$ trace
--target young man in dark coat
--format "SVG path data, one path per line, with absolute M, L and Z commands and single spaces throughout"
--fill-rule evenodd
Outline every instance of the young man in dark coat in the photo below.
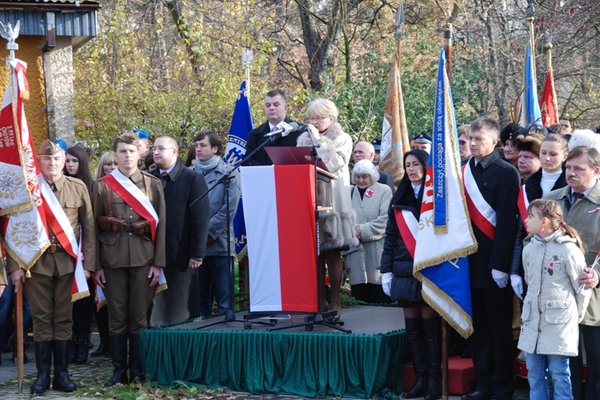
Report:
M 462 396 L 462 400 L 486 400 L 491 399 L 506 400 L 512 397 L 513 353 L 512 324 L 512 306 L 513 292 L 509 283 L 509 275 L 516 232 L 517 201 L 519 186 L 519 173 L 513 166 L 501 159 L 499 153 L 494 150 L 498 141 L 500 128 L 497 121 L 489 117 L 480 117 L 470 125 L 470 148 L 472 157 L 465 167 L 464 180 L 467 197 L 471 199 L 469 203 L 469 211 L 475 236 L 479 245 L 478 251 L 469 257 L 473 313 L 474 333 L 472 337 L 472 345 L 476 382 L 476 391 Z
M 167 219 L 166 234 L 166 267 L 164 271 L 169 289 L 162 292 L 155 297 L 151 320 L 151 325 L 157 326 L 185 321 L 190 318 L 189 300 L 190 286 L 193 270 L 202 266 L 206 248 L 209 216 L 208 196 L 206 195 L 207 187 L 204 177 L 199 173 L 185 167 L 178 157 L 179 148 L 176 140 L 167 136 L 161 136 L 156 139 L 152 149 L 154 161 L 157 167 L 153 174 L 162 180 L 165 198 Z
M 274 130 L 279 129 L 284 122 L 288 124 L 294 122 L 287 117 L 287 105 L 284 92 L 280 90 L 271 90 L 266 95 L 264 102 L 264 111 L 268 120 L 264 123 L 250 132 L 248 136 L 248 141 L 246 147 L 246 155 L 248 156 L 261 144 L 266 140 L 272 140 L 264 136 Z M 273 165 L 271 159 L 263 148 L 254 155 L 244 160 L 244 165 L 248 166 L 265 165 Z M 284 147 L 288 146 L 295 147 L 297 139 L 301 132 L 292 132 L 286 136 L 274 140 L 266 146 L 277 146 Z

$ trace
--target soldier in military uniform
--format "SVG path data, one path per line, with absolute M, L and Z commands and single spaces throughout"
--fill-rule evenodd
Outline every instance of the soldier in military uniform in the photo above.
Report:
M 62 149 L 46 139 L 39 149 L 38 158 L 43 178 L 38 179 L 43 198 L 49 236 L 51 244 L 29 271 L 25 280 L 25 271 L 8 255 L 7 270 L 17 292 L 23 283 L 24 291 L 32 310 L 37 377 L 31 388 L 31 394 L 41 394 L 49 389 L 51 360 L 54 359 L 53 389 L 68 392 L 74 391 L 77 387 L 70 379 L 67 371 L 68 357 L 68 350 L 72 334 L 72 314 L 71 291 L 79 244 L 84 258 L 83 267 L 88 278 L 95 269 L 96 237 L 92 208 L 87 188 L 83 182 L 75 178 L 63 176 L 62 172 L 65 164 L 65 154 Z M 79 241 L 80 231 L 84 237 Z
M 109 387 L 119 383 L 128 383 L 127 368 L 127 344 L 129 341 L 129 369 L 131 381 L 136 379 L 144 381 L 144 373 L 141 363 L 139 349 L 139 333 L 147 327 L 147 310 L 153 297 L 153 292 L 165 263 L 165 204 L 162 185 L 159 179 L 138 169 L 139 149 L 139 138 L 132 133 L 124 133 L 116 139 L 114 146 L 118 167 L 110 174 L 97 181 L 93 192 L 92 199 L 97 227 L 99 251 L 97 279 L 104 288 L 108 304 L 110 344 L 114 369 L 113 375 L 104 386 Z

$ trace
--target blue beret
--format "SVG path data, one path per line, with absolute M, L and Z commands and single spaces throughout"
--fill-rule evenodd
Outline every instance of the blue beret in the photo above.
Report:
M 66 151 L 68 149 L 68 145 L 67 144 L 64 140 L 60 139 L 58 139 L 53 142 L 60 147 L 63 151 Z
M 133 131 L 136 135 L 137 134 L 139 139 L 149 139 L 149 134 L 146 130 L 139 128 L 134 128 Z

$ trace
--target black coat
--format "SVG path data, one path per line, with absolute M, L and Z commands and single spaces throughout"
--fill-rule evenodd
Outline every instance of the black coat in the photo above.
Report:
M 524 273 L 521 254 L 524 246 L 523 242 L 527 235 L 523 219 L 519 216 L 517 226 L 517 234 L 511 269 L 511 274 L 517 274 L 523 277 Z M 542 169 L 540 168 L 537 172 L 531 175 L 525 182 L 525 194 L 526 192 L 528 202 L 542 198 L 543 192 L 541 187 Z M 556 181 L 551 190 L 555 190 L 567 186 L 564 169 Z
M 491 276 L 491 270 L 496 269 L 510 274 L 511 264 L 517 229 L 517 203 L 520 177 L 516 168 L 502 159 L 497 152 L 493 152 L 475 166 L 473 157 L 469 162 L 474 179 L 484 199 L 496 211 L 496 226 L 494 239 L 491 240 L 472 222 L 473 229 L 478 245 L 478 251 L 469 256 L 470 266 L 471 288 L 493 288 L 498 287 Z
M 270 133 L 270 128 L 268 121 L 248 133 L 248 139 L 246 147 L 246 157 L 243 162 L 243 166 L 269 165 L 273 164 L 270 158 L 264 149 L 265 148 L 260 149 L 255 155 L 250 158 L 247 158 L 250 154 L 253 151 L 266 140 L 270 140 L 269 138 L 265 138 L 265 134 Z M 292 132 L 288 136 L 279 138 L 266 146 L 289 147 L 296 147 L 296 142 L 301 132 Z M 289 124 L 294 121 L 286 117 L 284 121 Z
M 541 167 L 537 172 L 533 174 L 526 180 L 525 185 L 526 185 L 525 190 L 529 202 L 538 199 L 542 198 L 543 195 L 541 186 L 542 172 Z M 551 190 L 555 190 L 567 186 L 564 169 L 561 174 L 553 186 Z
M 166 267 L 184 271 L 188 269 L 189 258 L 204 258 L 206 249 L 209 216 L 208 195 L 198 201 L 194 201 L 207 192 L 207 186 L 202 174 L 185 167 L 180 159 L 167 177 L 161 178 L 158 167 L 153 173 L 157 177 L 167 180 L 164 189 L 166 208 Z
M 378 183 L 384 184 L 390 187 L 393 193 L 394 191 L 394 180 L 392 176 L 392 175 L 382 171 L 379 171 L 380 177 L 378 181 Z
M 398 301 L 401 306 L 410 306 L 419 303 L 424 303 L 421 293 L 421 284 L 413 275 L 413 259 L 406 246 L 398 229 L 395 214 L 396 209 L 403 209 L 411 211 L 417 220 L 419 219 L 424 186 L 423 184 L 417 198 L 415 198 L 413 188 L 406 174 L 402 179 L 390 203 L 383 250 L 380 267 L 380 273 L 393 272 L 394 276 L 391 289 L 391 300 Z

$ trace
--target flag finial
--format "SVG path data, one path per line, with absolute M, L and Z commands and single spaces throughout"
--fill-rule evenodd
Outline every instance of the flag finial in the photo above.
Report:
M 7 63 L 10 63 L 15 57 L 15 51 L 19 49 L 19 45 L 15 42 L 19 35 L 20 27 L 20 20 L 18 20 L 13 29 L 12 25 L 10 23 L 4 24 L 0 21 L 0 34 L 7 42 L 7 48 L 9 51 L 9 55 L 7 59 Z

